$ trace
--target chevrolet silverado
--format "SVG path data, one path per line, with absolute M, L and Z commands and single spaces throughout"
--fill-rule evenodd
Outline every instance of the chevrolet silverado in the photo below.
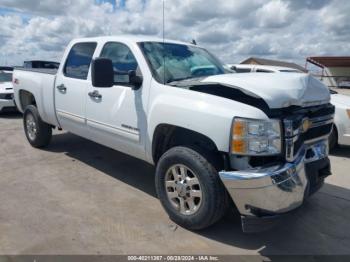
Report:
M 238 210 L 241 216 L 243 230 L 247 232 L 263 230 L 269 227 L 272 221 L 300 207 L 307 197 L 319 189 L 327 176 L 331 174 L 327 140 L 333 125 L 334 108 L 330 103 L 330 95 L 326 86 L 308 74 L 252 74 L 225 73 L 222 63 L 205 49 L 195 45 L 175 41 L 144 37 L 118 36 L 77 39 L 72 41 L 68 46 L 58 69 L 15 69 L 13 79 L 17 106 L 24 114 L 24 130 L 29 143 L 36 148 L 48 146 L 52 135 L 52 128 L 62 129 L 148 162 L 156 166 L 155 185 L 159 200 L 171 219 L 183 227 L 195 230 L 206 228 L 219 220 L 229 208 Z

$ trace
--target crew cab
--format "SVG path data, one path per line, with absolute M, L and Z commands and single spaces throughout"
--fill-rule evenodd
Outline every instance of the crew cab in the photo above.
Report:
M 13 91 L 12 78 L 13 68 L 11 67 L 0 67 L 0 112 L 1 112 L 6 109 L 10 109 L 15 108 L 15 106 L 13 96 Z
M 58 70 L 30 69 L 19 68 L 14 70 L 15 99 L 19 108 L 24 114 L 24 130 L 29 143 L 36 148 L 48 146 L 52 135 L 52 128 L 62 129 L 156 165 L 155 184 L 159 200 L 171 219 L 181 226 L 194 230 L 203 229 L 215 223 L 230 209 L 236 209 L 241 214 L 243 230 L 247 232 L 267 229 L 271 221 L 301 206 L 305 199 L 320 188 L 330 172 L 330 162 L 328 158 L 327 139 L 332 127 L 334 108 L 330 103 L 330 95 L 327 87 L 309 75 L 299 74 L 226 74 L 219 60 L 202 47 L 175 41 L 144 37 L 118 36 L 77 39 L 72 41 L 66 49 Z

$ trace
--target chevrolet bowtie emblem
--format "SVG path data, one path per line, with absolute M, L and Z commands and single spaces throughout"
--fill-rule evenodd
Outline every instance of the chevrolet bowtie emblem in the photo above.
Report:
M 310 128 L 312 123 L 311 122 L 308 118 L 304 118 L 306 119 L 303 119 L 302 124 L 302 131 L 303 133 L 307 132 Z

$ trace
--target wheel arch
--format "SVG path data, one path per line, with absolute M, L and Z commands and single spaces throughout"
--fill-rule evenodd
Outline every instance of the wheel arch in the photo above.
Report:
M 28 105 L 32 105 L 37 106 L 37 102 L 35 96 L 32 92 L 22 89 L 20 90 L 19 91 L 19 101 L 18 105 L 23 113 L 25 109 Z
M 218 165 L 217 168 L 224 166 L 225 162 L 224 156 L 225 152 L 220 152 L 217 146 L 213 140 L 207 136 L 196 131 L 179 126 L 168 124 L 164 123 L 157 125 L 153 134 L 152 147 L 152 154 L 153 162 L 156 164 L 162 155 L 168 150 L 173 147 L 180 146 L 186 146 L 195 149 L 207 157 L 209 157 Z

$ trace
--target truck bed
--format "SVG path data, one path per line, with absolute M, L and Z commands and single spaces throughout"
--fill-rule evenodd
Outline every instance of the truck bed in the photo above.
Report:
M 54 107 L 55 103 L 55 85 L 57 69 L 34 69 L 30 68 L 16 67 L 13 74 L 14 84 L 14 95 L 17 105 L 18 109 L 22 112 L 24 112 L 25 108 L 20 101 L 20 95 L 24 92 L 30 93 L 35 97 L 36 101 L 35 101 L 41 117 L 44 122 L 51 124 L 54 126 L 58 125 Z
M 21 67 L 17 67 L 14 69 L 22 71 L 26 71 L 40 73 L 47 74 L 56 75 L 58 70 L 57 69 L 53 69 L 37 68 L 27 68 Z

